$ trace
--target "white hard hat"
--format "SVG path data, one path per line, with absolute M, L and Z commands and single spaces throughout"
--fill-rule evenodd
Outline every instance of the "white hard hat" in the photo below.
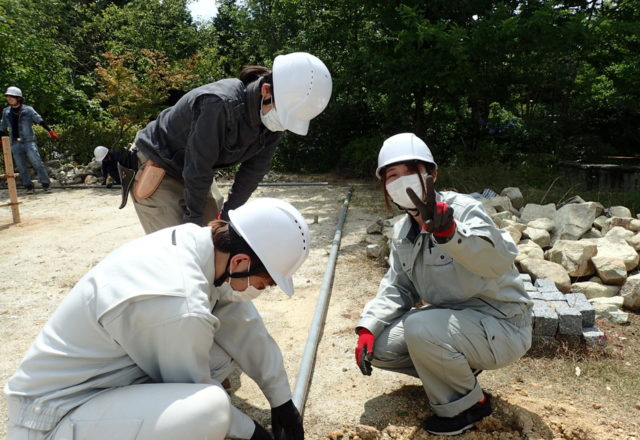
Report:
M 412 133 L 400 133 L 385 140 L 378 156 L 378 166 L 376 170 L 376 176 L 380 179 L 382 178 L 380 174 L 381 169 L 390 164 L 414 160 L 435 164 L 436 168 L 437 166 L 432 154 L 425 142 Z
M 230 223 L 236 231 L 247 243 L 258 257 L 275 283 L 289 296 L 293 295 L 294 291 L 292 276 L 309 255 L 310 237 L 308 226 L 301 214 L 289 203 L 275 198 L 259 198 L 248 202 L 236 209 L 229 211 Z
M 96 161 L 100 162 L 105 158 L 108 153 L 109 149 L 103 146 L 97 146 L 94 150 L 94 154 Z
M 8 87 L 5 93 L 5 96 L 10 96 L 19 97 L 23 97 L 22 92 L 20 88 L 13 86 L 9 86 L 11 87 Z
M 327 107 L 332 91 L 332 82 L 331 75 L 324 63 L 316 57 L 310 54 L 302 52 L 296 52 L 285 55 L 280 55 L 275 58 L 273 65 L 273 92 L 275 105 L 278 117 L 282 125 L 285 129 L 300 135 L 307 135 L 310 120 L 317 116 Z

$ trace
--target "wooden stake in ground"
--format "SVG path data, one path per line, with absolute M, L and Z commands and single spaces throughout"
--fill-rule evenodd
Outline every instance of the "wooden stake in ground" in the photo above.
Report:
M 17 197 L 17 192 L 10 144 L 10 140 L 8 136 L 2 136 L 2 145 L 5 168 L 5 173 L 2 177 L 6 178 L 10 200 L 10 203 L 0 205 L 0 207 L 6 206 L 10 206 L 12 210 L 13 220 L 14 223 L 20 223 L 19 204 Z

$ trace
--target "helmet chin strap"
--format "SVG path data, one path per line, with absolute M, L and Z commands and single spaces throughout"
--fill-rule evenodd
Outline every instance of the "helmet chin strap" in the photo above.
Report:
M 230 264 L 233 257 L 242 253 L 233 243 L 241 237 L 239 236 L 231 224 L 229 224 L 229 231 L 231 235 L 231 247 L 224 272 L 221 276 L 214 280 L 214 286 L 219 287 L 228 278 L 242 278 L 267 272 L 266 269 L 260 261 L 250 261 L 249 268 L 246 272 L 241 272 L 231 273 L 230 268 Z

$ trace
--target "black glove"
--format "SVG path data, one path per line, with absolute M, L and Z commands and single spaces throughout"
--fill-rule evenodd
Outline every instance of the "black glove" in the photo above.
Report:
M 277 440 L 304 440 L 304 431 L 302 418 L 298 410 L 293 403 L 291 399 L 282 405 L 271 409 L 272 423 L 272 429 L 274 436 Z
M 253 434 L 250 439 L 251 440 L 272 440 L 272 438 L 266 430 L 259 424 L 255 421 L 254 420 L 255 429 Z
M 223 220 L 229 222 L 230 218 L 229 220 L 228 210 L 224 208 L 224 204 L 218 216 L 218 220 Z
M 452 237 L 455 231 L 455 221 L 453 215 L 453 208 L 444 202 L 436 202 L 436 197 L 433 176 L 429 175 L 425 178 L 426 190 L 426 202 L 422 201 L 411 188 L 407 188 L 406 192 L 418 210 L 424 223 L 424 229 L 434 235 L 439 243 L 445 243 Z

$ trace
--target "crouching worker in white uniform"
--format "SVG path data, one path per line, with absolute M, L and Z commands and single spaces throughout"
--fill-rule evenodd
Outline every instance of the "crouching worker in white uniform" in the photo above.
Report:
M 467 196 L 450 191 L 436 192 L 434 186 L 438 173 L 437 166 L 426 144 L 412 133 L 403 133 L 386 139 L 379 154 L 377 176 L 385 185 L 384 196 L 408 214 L 394 226 L 388 272 L 380 284 L 376 297 L 366 305 L 356 329 L 359 336 L 356 351 L 356 360 L 363 374 L 370 375 L 373 367 L 410 374 L 420 378 L 429 400 L 433 415 L 423 422 L 423 428 L 433 435 L 456 435 L 472 427 L 474 423 L 492 413 L 489 395 L 483 392 L 476 378 L 480 370 L 497 369 L 515 361 L 525 354 L 531 344 L 531 302 L 524 289 L 514 265 L 517 248 L 508 233 L 497 228 L 478 202 Z
M 300 213 L 287 203 L 276 199 L 257 199 L 229 212 L 230 223 L 218 219 L 205 228 L 190 223 L 164 229 L 136 240 L 114 251 L 80 280 L 49 319 L 5 388 L 9 408 L 8 439 L 87 440 L 111 440 L 270 439 L 270 435 L 264 428 L 234 407 L 220 383 L 237 366 L 260 386 L 271 406 L 271 421 L 274 434 L 289 439 L 302 440 L 304 435 L 301 416 L 291 400 L 291 392 L 280 349 L 268 333 L 260 316 L 250 300 L 256 297 L 267 287 L 276 284 L 288 295 L 294 294 L 292 276 L 307 257 L 309 250 L 309 230 Z

